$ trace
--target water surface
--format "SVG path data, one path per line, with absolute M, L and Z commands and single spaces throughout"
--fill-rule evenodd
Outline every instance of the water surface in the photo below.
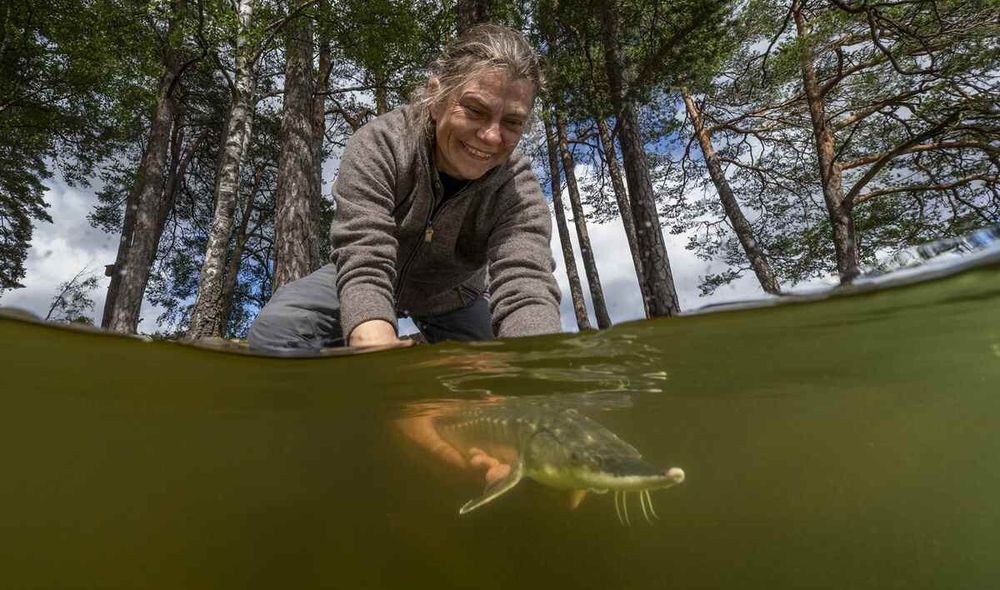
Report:
M 605 332 L 471 345 L 445 344 L 356 356 L 308 359 L 268 359 L 74 331 L 0 318 L 0 469 L 0 586 L 7 588 L 249 588 L 293 587 L 361 588 L 915 588 L 992 589 L 1000 584 L 1000 291 L 1000 265 L 993 259 L 957 275 L 907 286 L 818 301 L 626 324 Z M 459 517 L 457 508 L 482 491 L 481 476 L 450 468 L 396 432 L 394 421 L 438 400 L 476 400 L 491 396 L 591 396 L 597 394 L 628 402 L 589 414 L 661 466 L 682 466 L 688 477 L 682 485 L 652 494 L 661 521 L 620 526 L 610 496 L 589 496 L 577 510 L 568 510 L 565 494 L 528 481 L 471 514 Z

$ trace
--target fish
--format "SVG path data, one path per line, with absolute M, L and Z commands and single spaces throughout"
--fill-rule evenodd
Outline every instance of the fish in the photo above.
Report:
M 482 495 L 465 503 L 458 512 L 463 515 L 483 506 L 509 491 L 525 477 L 552 488 L 573 491 L 573 503 L 579 503 L 587 492 L 602 494 L 613 492 L 617 516 L 622 524 L 631 524 L 628 502 L 630 493 L 636 495 L 645 519 L 657 518 L 649 491 L 672 487 L 685 481 L 685 471 L 679 467 L 658 469 L 645 461 L 639 451 L 606 427 L 581 413 L 576 407 L 555 401 L 540 401 L 529 398 L 507 398 L 497 403 L 471 404 L 458 411 L 448 412 L 434 418 L 434 424 L 440 436 L 452 446 L 466 453 L 483 452 L 510 464 L 507 476 L 487 485 Z

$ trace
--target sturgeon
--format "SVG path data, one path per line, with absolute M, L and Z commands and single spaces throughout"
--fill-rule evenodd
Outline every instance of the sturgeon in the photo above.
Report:
M 674 486 L 684 481 L 685 473 L 680 467 L 658 469 L 644 461 L 639 451 L 602 425 L 561 401 L 540 401 L 530 398 L 509 398 L 498 403 L 468 404 L 468 408 L 434 417 L 435 429 L 448 443 L 469 456 L 472 449 L 478 449 L 511 464 L 508 476 L 487 485 L 483 494 L 462 506 L 458 513 L 465 514 L 490 502 L 513 488 L 525 477 L 554 488 L 575 491 L 577 504 L 586 492 L 605 493 L 613 491 L 618 519 L 624 524 L 631 524 L 628 512 L 628 494 L 635 493 L 647 522 L 656 515 L 649 492 Z

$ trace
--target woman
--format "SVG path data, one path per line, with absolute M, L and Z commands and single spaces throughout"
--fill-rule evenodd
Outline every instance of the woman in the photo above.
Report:
M 331 231 L 333 263 L 278 290 L 252 326 L 248 339 L 252 349 L 266 351 L 314 350 L 327 346 L 384 346 L 398 343 L 397 316 L 410 316 L 428 341 L 489 339 L 555 332 L 559 330 L 559 295 L 550 248 L 551 224 L 548 208 L 527 158 L 513 152 L 525 129 L 542 78 L 538 57 L 519 32 L 493 25 L 480 25 L 469 30 L 431 64 L 429 79 L 410 104 L 379 117 L 357 131 L 348 142 L 333 191 L 337 209 Z M 485 297 L 488 270 L 490 298 Z

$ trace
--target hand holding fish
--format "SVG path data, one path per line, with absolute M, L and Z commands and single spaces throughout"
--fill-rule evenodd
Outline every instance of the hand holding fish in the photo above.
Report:
M 497 481 L 505 479 L 509 476 L 511 469 L 511 465 L 501 461 L 478 448 L 474 447 L 469 449 L 470 456 L 469 463 L 472 467 L 485 469 L 485 477 L 487 484 L 491 484 Z
M 427 414 L 399 419 L 396 423 L 397 428 L 409 439 L 448 465 L 461 469 L 472 469 L 483 472 L 486 484 L 491 484 L 508 476 L 512 467 L 496 457 L 477 447 L 468 448 L 464 453 L 442 438 L 435 425 L 435 419 L 441 414 L 433 411 Z
M 530 478 L 544 485 L 570 492 L 570 507 L 575 508 L 587 493 L 613 493 L 616 511 L 623 524 L 630 524 L 628 500 L 630 494 L 637 498 L 644 517 L 648 520 L 656 517 L 649 491 L 671 487 L 684 481 L 685 475 L 681 468 L 658 469 L 645 462 L 639 452 L 608 429 L 585 416 L 570 403 L 556 397 L 494 398 L 482 401 L 451 400 L 422 406 L 417 414 L 396 422 L 407 437 L 445 462 L 458 467 L 485 470 L 486 487 L 481 495 L 462 506 L 458 513 L 465 514 L 490 502 L 515 487 L 522 478 Z

